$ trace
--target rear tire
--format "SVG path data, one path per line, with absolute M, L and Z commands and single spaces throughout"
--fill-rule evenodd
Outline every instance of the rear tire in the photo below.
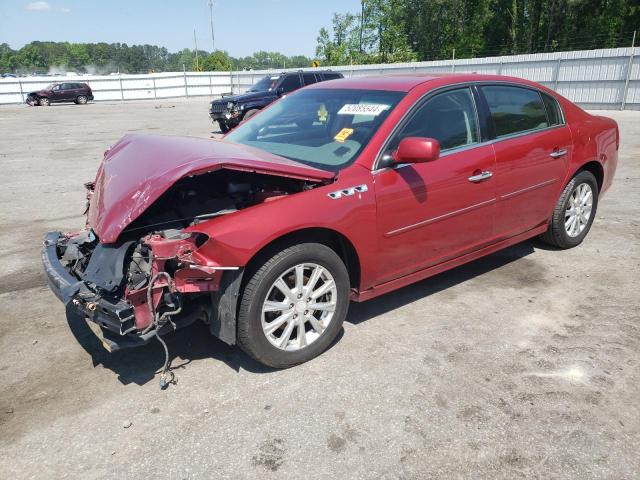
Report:
M 82 95 L 79 95 L 76 100 L 76 104 L 80 104 L 81 105 L 87 104 L 87 100 L 88 100 L 86 96 Z
M 350 286 L 348 272 L 340 257 L 330 247 L 315 243 L 303 243 L 285 249 L 267 259 L 249 278 L 242 294 L 237 322 L 238 344 L 243 350 L 260 363 L 275 368 L 286 368 L 308 361 L 325 351 L 337 336 L 348 311 Z
M 49 99 L 45 97 L 42 97 L 38 99 L 38 105 L 43 106 L 50 106 L 50 101 Z
M 563 249 L 573 248 L 581 243 L 588 233 L 594 220 L 597 208 L 599 191 L 596 179 L 590 171 L 580 171 L 572 178 L 563 191 L 554 209 L 548 230 L 540 236 L 543 241 L 553 246 Z

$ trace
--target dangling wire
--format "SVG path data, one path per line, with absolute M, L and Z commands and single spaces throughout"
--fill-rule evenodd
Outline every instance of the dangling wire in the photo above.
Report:
M 176 382 L 174 373 L 170 369 L 168 348 L 165 341 L 160 337 L 160 329 L 168 322 L 175 331 L 176 325 L 170 318 L 180 313 L 183 308 L 178 297 L 176 297 L 177 303 L 176 308 L 172 311 L 165 312 L 161 314 L 156 312 L 153 304 L 152 291 L 154 285 L 158 278 L 162 276 L 167 280 L 167 287 L 172 291 L 172 279 L 167 272 L 160 272 L 153 276 L 147 288 L 147 305 L 150 313 L 153 319 L 152 323 L 142 332 L 147 333 L 154 327 L 154 335 L 163 347 L 165 354 L 165 360 L 161 371 L 160 382 L 160 388 L 165 389 L 170 384 L 175 384 Z

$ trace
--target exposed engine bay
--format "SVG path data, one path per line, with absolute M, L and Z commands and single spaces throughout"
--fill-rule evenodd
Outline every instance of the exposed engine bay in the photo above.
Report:
M 166 229 L 180 229 L 203 222 L 221 215 L 232 213 L 262 202 L 271 201 L 283 196 L 314 188 L 315 184 L 309 182 L 283 177 L 255 173 L 230 170 L 220 170 L 213 172 L 185 177 L 175 184 L 122 232 L 121 239 L 139 237 L 145 233 Z
M 167 330 L 188 324 L 197 319 L 210 323 L 215 315 L 212 295 L 219 290 L 222 277 L 230 267 L 207 265 L 207 260 L 197 252 L 210 238 L 204 233 L 185 232 L 183 229 L 265 202 L 275 201 L 279 198 L 313 188 L 317 185 L 308 181 L 264 174 L 223 169 L 183 178 L 173 185 L 123 231 L 115 244 L 102 244 L 90 227 L 77 233 L 61 235 L 55 239 L 55 253 L 61 265 L 73 278 L 74 283 L 64 291 L 65 302 L 71 302 L 91 320 L 99 325 L 107 335 L 137 337 L 146 342 L 153 335 L 166 347 L 159 335 Z M 87 199 L 91 201 L 93 184 L 86 184 L 88 191 Z M 115 342 L 116 348 L 122 348 L 122 342 Z

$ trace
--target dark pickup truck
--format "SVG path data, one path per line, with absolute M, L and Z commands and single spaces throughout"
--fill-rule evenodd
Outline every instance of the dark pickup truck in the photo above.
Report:
M 283 95 L 305 86 L 324 81 L 343 78 L 341 73 L 325 70 L 323 71 L 307 71 L 285 72 L 278 75 L 267 75 L 262 78 L 243 94 L 227 96 L 212 101 L 210 105 L 210 116 L 214 123 L 217 122 L 223 134 L 236 126 L 243 120 L 248 118 Z

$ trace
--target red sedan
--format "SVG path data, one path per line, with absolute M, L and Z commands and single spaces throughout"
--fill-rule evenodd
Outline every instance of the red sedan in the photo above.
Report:
M 106 152 L 95 181 L 87 184 L 89 205 L 86 229 L 75 233 L 50 232 L 45 241 L 42 258 L 52 288 L 59 298 L 98 327 L 104 344 L 110 350 L 139 345 L 198 319 L 207 322 L 213 335 L 230 344 L 237 344 L 258 361 L 274 367 L 288 367 L 308 360 L 323 352 L 336 337 L 347 314 L 349 302 L 370 299 L 535 236 L 561 249 L 581 244 L 593 223 L 599 198 L 611 185 L 617 162 L 620 133 L 614 120 L 589 114 L 544 86 L 513 77 L 466 75 L 413 75 L 335 80 L 296 91 L 251 118 L 221 140 L 128 134 Z

